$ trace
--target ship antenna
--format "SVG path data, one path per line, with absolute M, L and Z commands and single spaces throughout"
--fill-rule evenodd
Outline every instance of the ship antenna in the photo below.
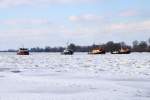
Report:
M 67 47 L 69 44 L 69 40 L 67 43 Z
M 24 48 L 24 44 L 22 44 L 23 49 Z
M 68 46 L 66 47 L 67 49 L 69 45 L 69 41 L 67 41 L 66 45 Z

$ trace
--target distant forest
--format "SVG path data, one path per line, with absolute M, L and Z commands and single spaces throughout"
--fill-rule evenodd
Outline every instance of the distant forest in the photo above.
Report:
M 150 52 L 150 38 L 146 41 L 136 41 L 138 40 L 133 41 L 132 46 L 130 45 L 128 45 L 124 42 L 120 42 L 116 43 L 112 41 L 110 41 L 106 43 L 100 45 L 96 44 L 91 45 L 87 46 L 80 46 L 73 43 L 71 43 L 68 45 L 68 49 L 69 48 L 75 51 L 76 52 L 89 52 L 91 49 L 96 48 L 102 48 L 106 50 L 106 52 L 108 52 L 120 49 L 121 47 L 124 48 L 128 48 L 133 52 Z M 36 47 L 29 49 L 31 53 L 32 52 L 61 52 L 67 47 L 53 47 L 47 46 L 44 48 Z M 6 52 L 15 52 L 18 50 L 14 50 L 10 49 Z

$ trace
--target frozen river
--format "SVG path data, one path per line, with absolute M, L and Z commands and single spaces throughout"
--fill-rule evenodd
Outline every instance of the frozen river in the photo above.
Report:
M 134 53 L 127 55 L 114 55 L 110 54 L 100 55 L 89 55 L 85 53 L 77 53 L 74 55 L 61 55 L 58 53 L 33 53 L 28 56 L 19 56 L 14 53 L 0 53 L 0 100 L 150 100 L 150 53 Z

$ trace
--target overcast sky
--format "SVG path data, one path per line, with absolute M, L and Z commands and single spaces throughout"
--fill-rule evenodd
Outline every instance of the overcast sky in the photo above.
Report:
M 116 41 L 124 41 L 131 44 L 133 40 L 147 40 L 150 36 L 150 0 L 0 0 L 0 50 L 4 49 L 13 48 L 15 49 L 21 47 L 24 43 L 24 46 L 28 48 L 38 46 L 42 47 L 47 46 L 65 46 L 67 41 L 72 42 L 79 45 L 90 45 L 94 43 L 100 44 L 111 40 Z

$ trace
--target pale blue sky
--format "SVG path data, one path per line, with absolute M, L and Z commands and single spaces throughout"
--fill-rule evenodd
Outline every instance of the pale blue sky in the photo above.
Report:
M 0 50 L 5 49 L 12 48 L 16 49 L 23 45 L 28 48 L 38 46 L 42 47 L 47 46 L 64 46 L 67 41 L 72 42 L 79 45 L 90 45 L 94 43 L 100 44 L 106 42 L 110 40 L 117 41 L 124 41 L 131 45 L 133 40 L 147 40 L 150 36 L 150 8 L 149 3 L 150 5 L 150 0 L 4 0 L 0 2 Z

